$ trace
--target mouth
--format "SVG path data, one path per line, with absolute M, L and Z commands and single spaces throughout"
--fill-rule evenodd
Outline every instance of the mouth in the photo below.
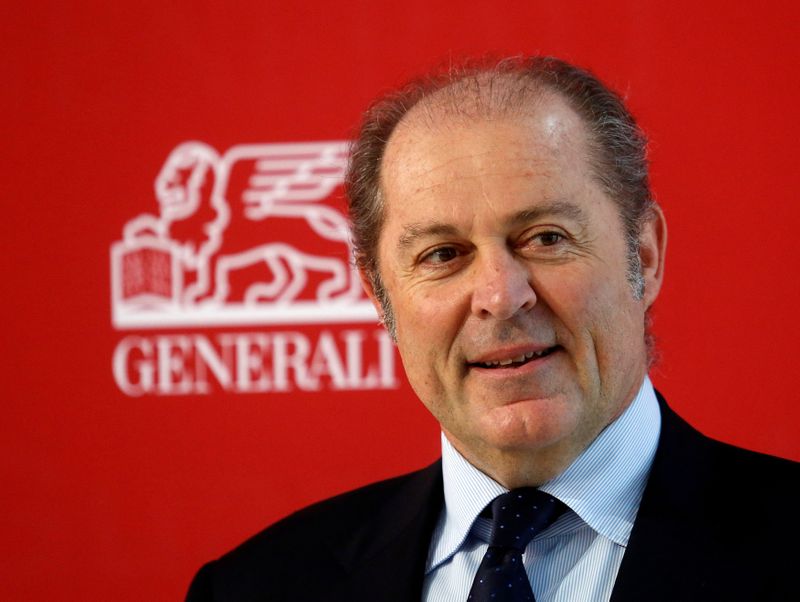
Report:
M 561 347 L 557 345 L 537 351 L 532 351 L 520 354 L 516 356 L 487 361 L 468 362 L 468 367 L 472 368 L 495 369 L 500 369 L 517 368 L 539 359 L 549 356 Z

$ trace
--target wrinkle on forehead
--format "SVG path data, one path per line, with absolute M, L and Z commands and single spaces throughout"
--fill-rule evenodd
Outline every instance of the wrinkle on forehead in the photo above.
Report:
M 395 132 L 411 125 L 431 131 L 452 126 L 463 126 L 482 120 L 496 120 L 532 117 L 540 114 L 541 108 L 555 101 L 565 106 L 569 104 L 566 98 L 546 85 L 512 73 L 488 73 L 477 74 L 451 83 L 431 93 L 423 98 L 406 113 L 397 124 Z M 553 121 L 549 129 L 552 134 L 558 134 L 557 121 Z
M 418 136 L 436 139 L 438 134 L 444 134 L 443 138 L 454 130 L 468 128 L 482 122 L 505 122 L 513 124 L 527 123 L 535 126 L 532 131 L 540 143 L 552 152 L 560 152 L 564 146 L 580 143 L 582 148 L 588 150 L 588 131 L 583 120 L 561 94 L 534 82 L 518 79 L 508 74 L 482 74 L 473 78 L 456 82 L 437 91 L 419 101 L 399 122 L 390 136 L 386 148 L 385 157 L 411 143 Z M 485 149 L 485 154 L 491 154 L 491 149 Z
M 420 120 L 413 114 L 394 131 L 386 150 L 381 176 L 381 186 L 385 195 L 399 179 L 412 184 L 411 189 L 419 193 L 443 186 L 456 185 L 460 181 L 473 179 L 512 178 L 549 178 L 554 165 L 569 171 L 584 172 L 590 170 L 585 128 L 579 116 L 563 101 L 553 94 L 551 101 L 541 105 L 538 112 L 523 116 L 473 119 L 467 122 L 461 117 L 442 112 L 436 121 Z M 530 145 L 524 150 L 490 147 L 496 127 L 507 128 L 511 131 L 527 131 L 530 136 Z M 437 177 L 439 172 L 448 173 L 448 180 Z M 453 135 L 463 143 L 453 147 Z M 490 133 L 485 139 L 482 130 Z
M 412 106 L 400 120 L 390 135 L 386 145 L 378 178 L 378 194 L 382 204 L 387 200 L 387 192 L 393 188 L 391 180 L 408 174 L 414 156 L 419 159 L 419 144 L 443 144 L 452 130 L 468 128 L 482 122 L 506 122 L 519 126 L 525 123 L 536 126 L 530 130 L 538 142 L 547 147 L 551 156 L 569 156 L 569 170 L 592 171 L 591 137 L 586 124 L 563 95 L 544 84 L 512 73 L 480 73 L 454 82 L 431 93 Z M 434 174 L 460 158 L 453 155 L 438 165 L 426 165 L 423 170 L 418 159 L 414 164 L 417 177 Z M 475 148 L 472 157 L 479 157 L 481 152 L 491 155 L 491 149 Z M 527 156 L 533 170 L 536 157 Z M 423 191 L 427 186 L 420 181 L 417 192 Z

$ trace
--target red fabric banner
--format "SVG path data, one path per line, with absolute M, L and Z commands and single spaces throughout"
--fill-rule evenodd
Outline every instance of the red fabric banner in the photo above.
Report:
M 650 138 L 653 186 L 671 227 L 665 284 L 653 316 L 661 359 L 652 372 L 653 381 L 680 413 L 707 434 L 746 447 L 800 460 L 800 412 L 793 386 L 797 323 L 800 207 L 795 198 L 798 84 L 797 4 L 777 1 L 748 5 L 725 2 L 565 2 L 303 3 L 7 3 L 2 12 L 5 145 L 3 152 L 4 383 L 7 409 L 2 428 L 3 599 L 12 600 L 180 600 L 197 567 L 293 509 L 340 491 L 421 466 L 438 457 L 438 429 L 405 380 L 398 355 L 377 320 L 349 263 L 341 180 L 347 144 L 363 110 L 377 94 L 427 69 L 470 55 L 554 54 L 589 68 L 623 93 Z

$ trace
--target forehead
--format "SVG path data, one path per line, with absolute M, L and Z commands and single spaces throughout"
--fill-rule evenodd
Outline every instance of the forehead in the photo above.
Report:
M 569 188 L 585 184 L 591 177 L 589 162 L 586 127 L 579 116 L 556 94 L 543 94 L 534 102 L 528 103 L 523 111 L 475 114 L 453 111 L 451 102 L 448 106 L 433 104 L 413 108 L 394 131 L 387 145 L 381 169 L 381 187 L 388 216 L 413 197 L 436 199 L 459 194 L 484 194 L 490 188 L 512 194 L 518 188 L 549 195 L 561 195 Z

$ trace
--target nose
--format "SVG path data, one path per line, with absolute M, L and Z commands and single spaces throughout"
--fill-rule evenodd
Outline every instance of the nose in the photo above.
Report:
M 486 253 L 477 263 L 472 298 L 472 311 L 474 315 L 484 318 L 490 316 L 500 320 L 507 320 L 520 311 L 527 311 L 535 305 L 537 298 L 530 279 L 529 267 L 522 261 L 507 250 Z

